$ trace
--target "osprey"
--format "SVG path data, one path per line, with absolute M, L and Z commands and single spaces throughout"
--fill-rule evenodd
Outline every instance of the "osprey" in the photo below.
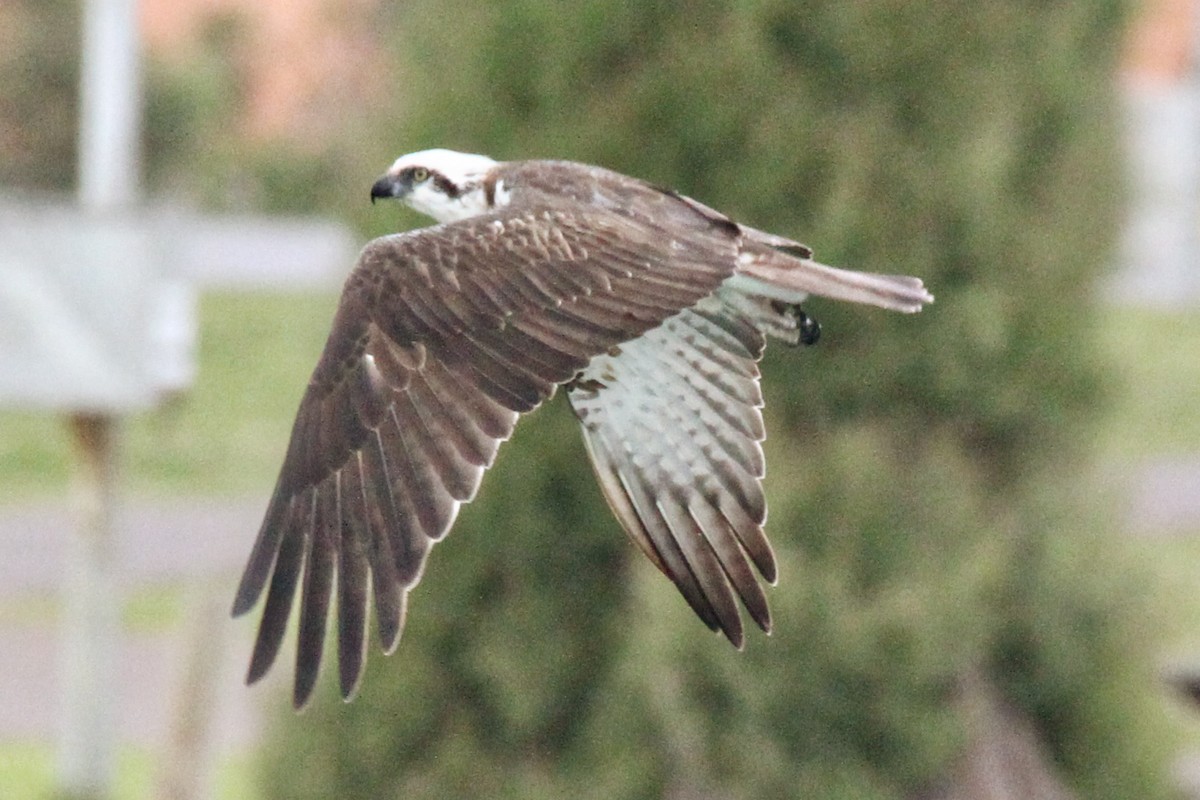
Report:
M 419 580 L 430 548 L 448 532 L 460 506 L 474 498 L 483 474 L 521 415 L 550 398 L 561 384 L 581 425 L 592 465 L 609 506 L 631 539 L 674 584 L 702 621 L 741 648 L 744 630 L 737 603 L 769 634 L 772 622 L 760 579 L 774 585 L 777 565 L 763 530 L 765 519 L 762 402 L 757 364 L 769 335 L 793 344 L 814 342 L 819 329 L 797 306 L 811 294 L 911 313 L 933 300 L 918 278 L 846 271 L 817 263 L 804 244 L 743 225 L 689 197 L 602 168 L 564 161 L 498 161 L 439 148 L 401 156 L 371 188 L 371 199 L 397 198 L 441 224 L 368 242 L 346 282 L 328 340 L 302 399 L 280 475 L 232 607 L 235 616 L 249 611 L 266 589 L 266 601 L 246 681 L 261 678 L 276 658 L 297 591 L 300 595 L 294 704 L 305 705 L 316 681 L 336 576 L 338 657 L 341 695 L 352 698 L 366 657 L 368 594 L 372 596 L 384 651 L 394 650 L 404 624 L 408 594 Z

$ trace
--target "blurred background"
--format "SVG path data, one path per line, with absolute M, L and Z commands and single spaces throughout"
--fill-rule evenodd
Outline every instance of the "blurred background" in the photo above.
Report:
M 1200 446 L 1200 4 L 1191 0 L 995 0 L 931 4 L 894 0 L 584 1 L 142 0 L 136 6 L 136 183 L 100 214 L 80 187 L 82 2 L 7 0 L 0 7 L 0 246 L 1 321 L 0 440 L 0 797 L 228 798 L 457 797 L 962 799 L 1200 797 Z M 825 327 L 819 347 L 766 355 L 769 532 L 781 562 L 773 636 L 752 636 L 741 654 L 703 629 L 668 582 L 626 541 L 595 488 L 571 414 L 557 399 L 525 420 L 412 594 L 407 632 L 393 657 L 372 653 L 359 699 L 343 706 L 328 675 L 304 715 L 290 712 L 288 658 L 261 687 L 240 684 L 256 623 L 224 617 L 283 455 L 295 407 L 326 335 L 341 278 L 368 237 L 425 223 L 407 212 L 366 202 L 370 184 L 399 154 L 438 145 L 512 159 L 550 156 L 593 162 L 674 187 L 755 226 L 806 241 L 826 263 L 922 276 L 938 301 L 909 318 L 813 300 L 807 308 Z M 35 313 L 14 286 L 60 272 L 71 287 L 103 236 L 120 219 L 145 246 L 138 258 L 165 277 L 155 299 L 95 315 L 153 329 L 175 369 L 130 401 L 63 400 L 89 380 L 20 361 L 30 326 L 50 322 L 68 362 L 92 336 L 65 331 L 83 312 Z M 111 459 L 99 480 L 111 490 L 112 683 L 87 689 L 110 703 L 97 783 L 72 782 L 69 622 L 79 528 L 89 525 L 97 440 Z M 22 389 L 44 376 L 52 387 L 34 399 Z

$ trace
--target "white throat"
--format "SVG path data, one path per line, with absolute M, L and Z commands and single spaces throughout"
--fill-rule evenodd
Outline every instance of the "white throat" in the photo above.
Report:
M 405 202 L 416 211 L 431 217 L 439 223 L 448 223 L 484 214 L 490 212 L 482 182 L 475 184 L 464 190 L 456 197 L 452 198 L 433 187 L 431 183 L 427 182 L 414 188 L 410 194 L 405 198 Z

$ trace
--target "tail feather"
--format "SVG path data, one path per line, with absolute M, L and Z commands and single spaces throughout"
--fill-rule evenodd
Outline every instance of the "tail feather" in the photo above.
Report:
M 934 298 L 925 288 L 923 282 L 915 277 L 851 271 L 828 266 L 806 258 L 797 258 L 772 250 L 744 252 L 739 258 L 738 270 L 731 280 L 732 284 L 746 292 L 790 303 L 799 303 L 810 295 L 871 305 L 906 313 L 919 312 L 924 304 L 933 302 Z

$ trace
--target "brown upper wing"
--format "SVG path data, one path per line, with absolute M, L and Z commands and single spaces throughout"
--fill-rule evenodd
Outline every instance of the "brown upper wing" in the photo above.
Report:
M 687 235 L 613 213 L 571 207 L 565 210 L 516 210 L 375 240 L 366 247 L 346 284 L 328 342 L 302 400 L 279 479 L 237 593 L 233 613 L 246 613 L 266 589 L 267 597 L 248 676 L 250 682 L 264 675 L 277 655 L 297 590 L 301 595 L 294 703 L 299 707 L 309 699 L 318 672 L 332 595 L 336 584 L 341 692 L 347 698 L 355 692 L 365 656 L 368 595 L 373 597 L 384 649 L 394 648 L 403 627 L 407 594 L 419 579 L 430 546 L 448 531 L 461 503 L 471 500 L 501 441 L 509 437 L 519 414 L 532 409 L 587 366 L 592 357 L 639 335 L 711 293 L 734 269 L 736 244 L 726 231 L 700 217 Z

